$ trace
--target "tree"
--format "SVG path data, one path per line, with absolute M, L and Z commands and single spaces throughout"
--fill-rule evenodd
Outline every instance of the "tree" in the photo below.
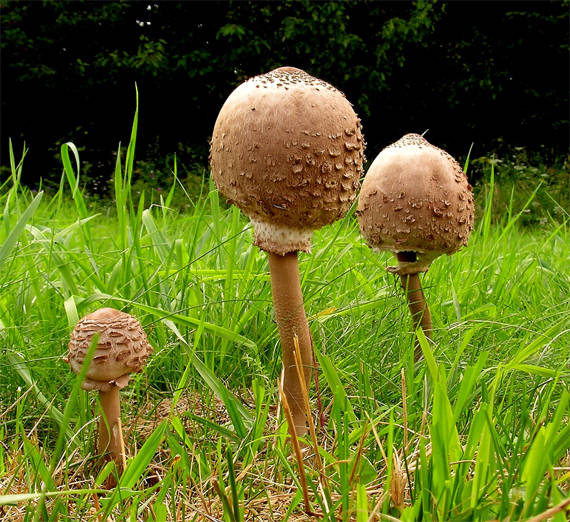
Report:
M 159 156 L 182 149 L 182 164 L 194 161 L 207 165 L 208 141 L 216 116 L 225 98 L 242 80 L 281 65 L 296 65 L 342 89 L 362 118 L 370 159 L 383 147 L 406 132 L 429 130 L 428 139 L 461 157 L 473 141 L 481 154 L 496 146 L 498 137 L 514 144 L 535 147 L 545 143 L 565 152 L 568 142 L 568 1 L 515 4 L 508 2 L 377 2 L 369 0 L 336 2 L 287 1 L 277 2 L 107 2 L 46 0 L 39 2 L 0 0 L 2 30 L 2 163 L 6 164 L 8 136 L 20 146 L 24 140 L 31 146 L 24 173 L 30 183 L 45 175 L 60 176 L 57 155 L 60 142 L 71 140 L 83 147 L 82 156 L 92 177 L 108 178 L 112 170 L 113 154 L 118 142 L 127 138 L 134 105 L 134 82 L 140 90 L 140 150 Z

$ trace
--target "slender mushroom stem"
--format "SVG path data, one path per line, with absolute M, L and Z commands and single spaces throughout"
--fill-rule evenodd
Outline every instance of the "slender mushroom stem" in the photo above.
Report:
M 282 345 L 282 355 L 284 376 L 283 381 L 283 389 L 290 408 L 294 424 L 294 428 L 297 435 L 304 435 L 308 429 L 304 403 L 303 388 L 296 370 L 294 336 L 297 335 L 303 368 L 304 382 L 310 387 L 313 359 L 313 353 L 311 336 L 303 304 L 303 297 L 301 291 L 297 251 L 282 256 L 268 252 L 274 308 Z
M 402 287 L 407 297 L 409 309 L 412 317 L 414 332 L 420 325 L 427 339 L 431 339 L 431 333 L 433 329 L 431 315 L 426 301 L 424 297 L 418 273 L 405 274 L 399 273 Z M 417 337 L 415 341 L 414 357 L 415 361 L 420 359 L 422 351 Z M 408 253 L 397 253 L 398 261 L 410 261 Z
M 108 453 L 108 458 L 112 459 L 115 463 L 118 476 L 122 473 L 125 467 L 125 451 L 121 425 L 120 412 L 119 387 L 113 386 L 110 391 L 100 391 L 99 394 L 101 406 L 103 413 L 100 418 L 99 423 L 98 449 L 99 454 Z

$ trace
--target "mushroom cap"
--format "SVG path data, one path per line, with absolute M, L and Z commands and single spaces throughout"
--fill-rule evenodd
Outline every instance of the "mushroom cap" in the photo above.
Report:
M 361 233 L 372 248 L 397 253 L 406 252 L 412 254 L 400 256 L 399 268 L 389 268 L 400 273 L 415 273 L 427 270 L 432 260 L 444 253 L 451 254 L 467 245 L 469 234 L 473 228 L 474 208 L 472 188 L 459 164 L 446 152 L 434 146 L 418 134 L 408 134 L 382 150 L 370 167 L 364 179 L 358 202 L 357 214 Z
M 80 372 L 94 334 L 100 332 L 99 340 L 85 380 L 81 386 L 86 390 L 110 391 L 114 385 L 120 388 L 126 387 L 130 379 L 129 374 L 141 371 L 147 359 L 153 350 L 139 321 L 130 314 L 111 308 L 102 308 L 82 318 L 77 324 L 72 332 L 69 344 L 69 353 L 65 361 L 69 363 L 75 374 Z
M 309 251 L 312 231 L 333 222 L 345 214 L 356 196 L 364 158 L 364 146 L 360 121 L 349 102 L 342 93 L 329 84 L 293 67 L 281 67 L 265 74 L 251 78 L 234 90 L 223 105 L 214 126 L 210 157 L 213 176 L 219 191 L 250 218 L 254 226 L 254 244 L 267 251 L 282 255 L 295 251 Z

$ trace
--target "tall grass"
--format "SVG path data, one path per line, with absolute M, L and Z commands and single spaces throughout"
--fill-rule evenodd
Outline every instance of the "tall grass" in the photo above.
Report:
M 325 426 L 316 429 L 317 448 L 306 439 L 303 467 L 297 467 L 277 395 L 280 361 L 279 336 L 272 315 L 270 284 L 265 256 L 252 246 L 252 227 L 236 208 L 228 208 L 208 179 L 203 179 L 202 197 L 189 201 L 190 210 L 182 213 L 170 207 L 173 195 L 183 190 L 173 171 L 171 191 L 158 204 L 146 205 L 144 196 L 135 204 L 131 191 L 137 124 L 136 114 L 130 142 L 123 155 L 120 148 L 114 175 L 114 205 L 93 204 L 81 188 L 80 159 L 72 143 L 62 146 L 63 176 L 56 194 L 34 194 L 20 184 L 22 161 L 11 154 L 12 175 L 1 187 L 0 270 L 0 515 L 7 520 L 105 520 L 110 514 L 119 519 L 174 520 L 304 520 L 306 505 L 326 520 L 544 520 L 564 521 L 570 501 L 569 353 L 570 293 L 567 221 L 552 221 L 540 228 L 526 230 L 517 222 L 535 194 L 528 194 L 527 205 L 493 220 L 494 171 L 479 194 L 480 217 L 467 249 L 436 261 L 423 280 L 434 321 L 433 344 L 419 334 L 424 358 L 414 364 L 413 335 L 404 300 L 392 275 L 385 271 L 390 256 L 372 253 L 360 239 L 353 213 L 314 235 L 312 253 L 301 257 L 302 284 L 316 351 Z M 102 488 L 113 466 L 95 467 L 96 398 L 82 391 L 62 360 L 71 329 L 80 317 L 104 305 L 134 313 L 142 322 L 155 349 L 147 367 L 122 393 L 128 464 L 114 491 Z

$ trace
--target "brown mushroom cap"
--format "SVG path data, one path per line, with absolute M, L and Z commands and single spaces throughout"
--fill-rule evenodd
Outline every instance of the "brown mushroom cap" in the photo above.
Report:
M 129 374 L 141 371 L 148 357 L 153 350 L 139 321 L 134 317 L 128 314 L 112 308 L 102 308 L 86 316 L 79 321 L 73 330 L 69 344 L 69 353 L 66 359 L 75 373 L 79 373 L 94 334 L 100 332 L 98 344 L 85 380 L 82 385 L 83 389 L 90 390 L 109 391 L 114 385 L 121 389 L 129 383 Z
M 239 207 L 253 222 L 255 234 L 254 244 L 267 251 L 282 255 L 295 251 L 309 251 L 312 231 L 332 222 L 344 215 L 355 198 L 364 159 L 364 145 L 360 121 L 345 96 L 329 84 L 293 67 L 283 67 L 265 74 L 251 78 L 233 91 L 224 104 L 215 123 L 211 146 L 211 166 L 214 179 L 219 190 L 229 201 Z
M 370 246 L 378 250 L 386 250 L 396 253 L 407 252 L 414 255 L 400 256 L 399 268 L 391 270 L 403 273 L 415 273 L 427 270 L 432 260 L 444 253 L 451 254 L 467 244 L 469 234 L 473 228 L 474 210 L 472 188 L 459 164 L 446 152 L 434 146 L 418 134 L 408 134 L 381 151 L 368 170 L 360 193 L 357 212 L 361 232 Z

